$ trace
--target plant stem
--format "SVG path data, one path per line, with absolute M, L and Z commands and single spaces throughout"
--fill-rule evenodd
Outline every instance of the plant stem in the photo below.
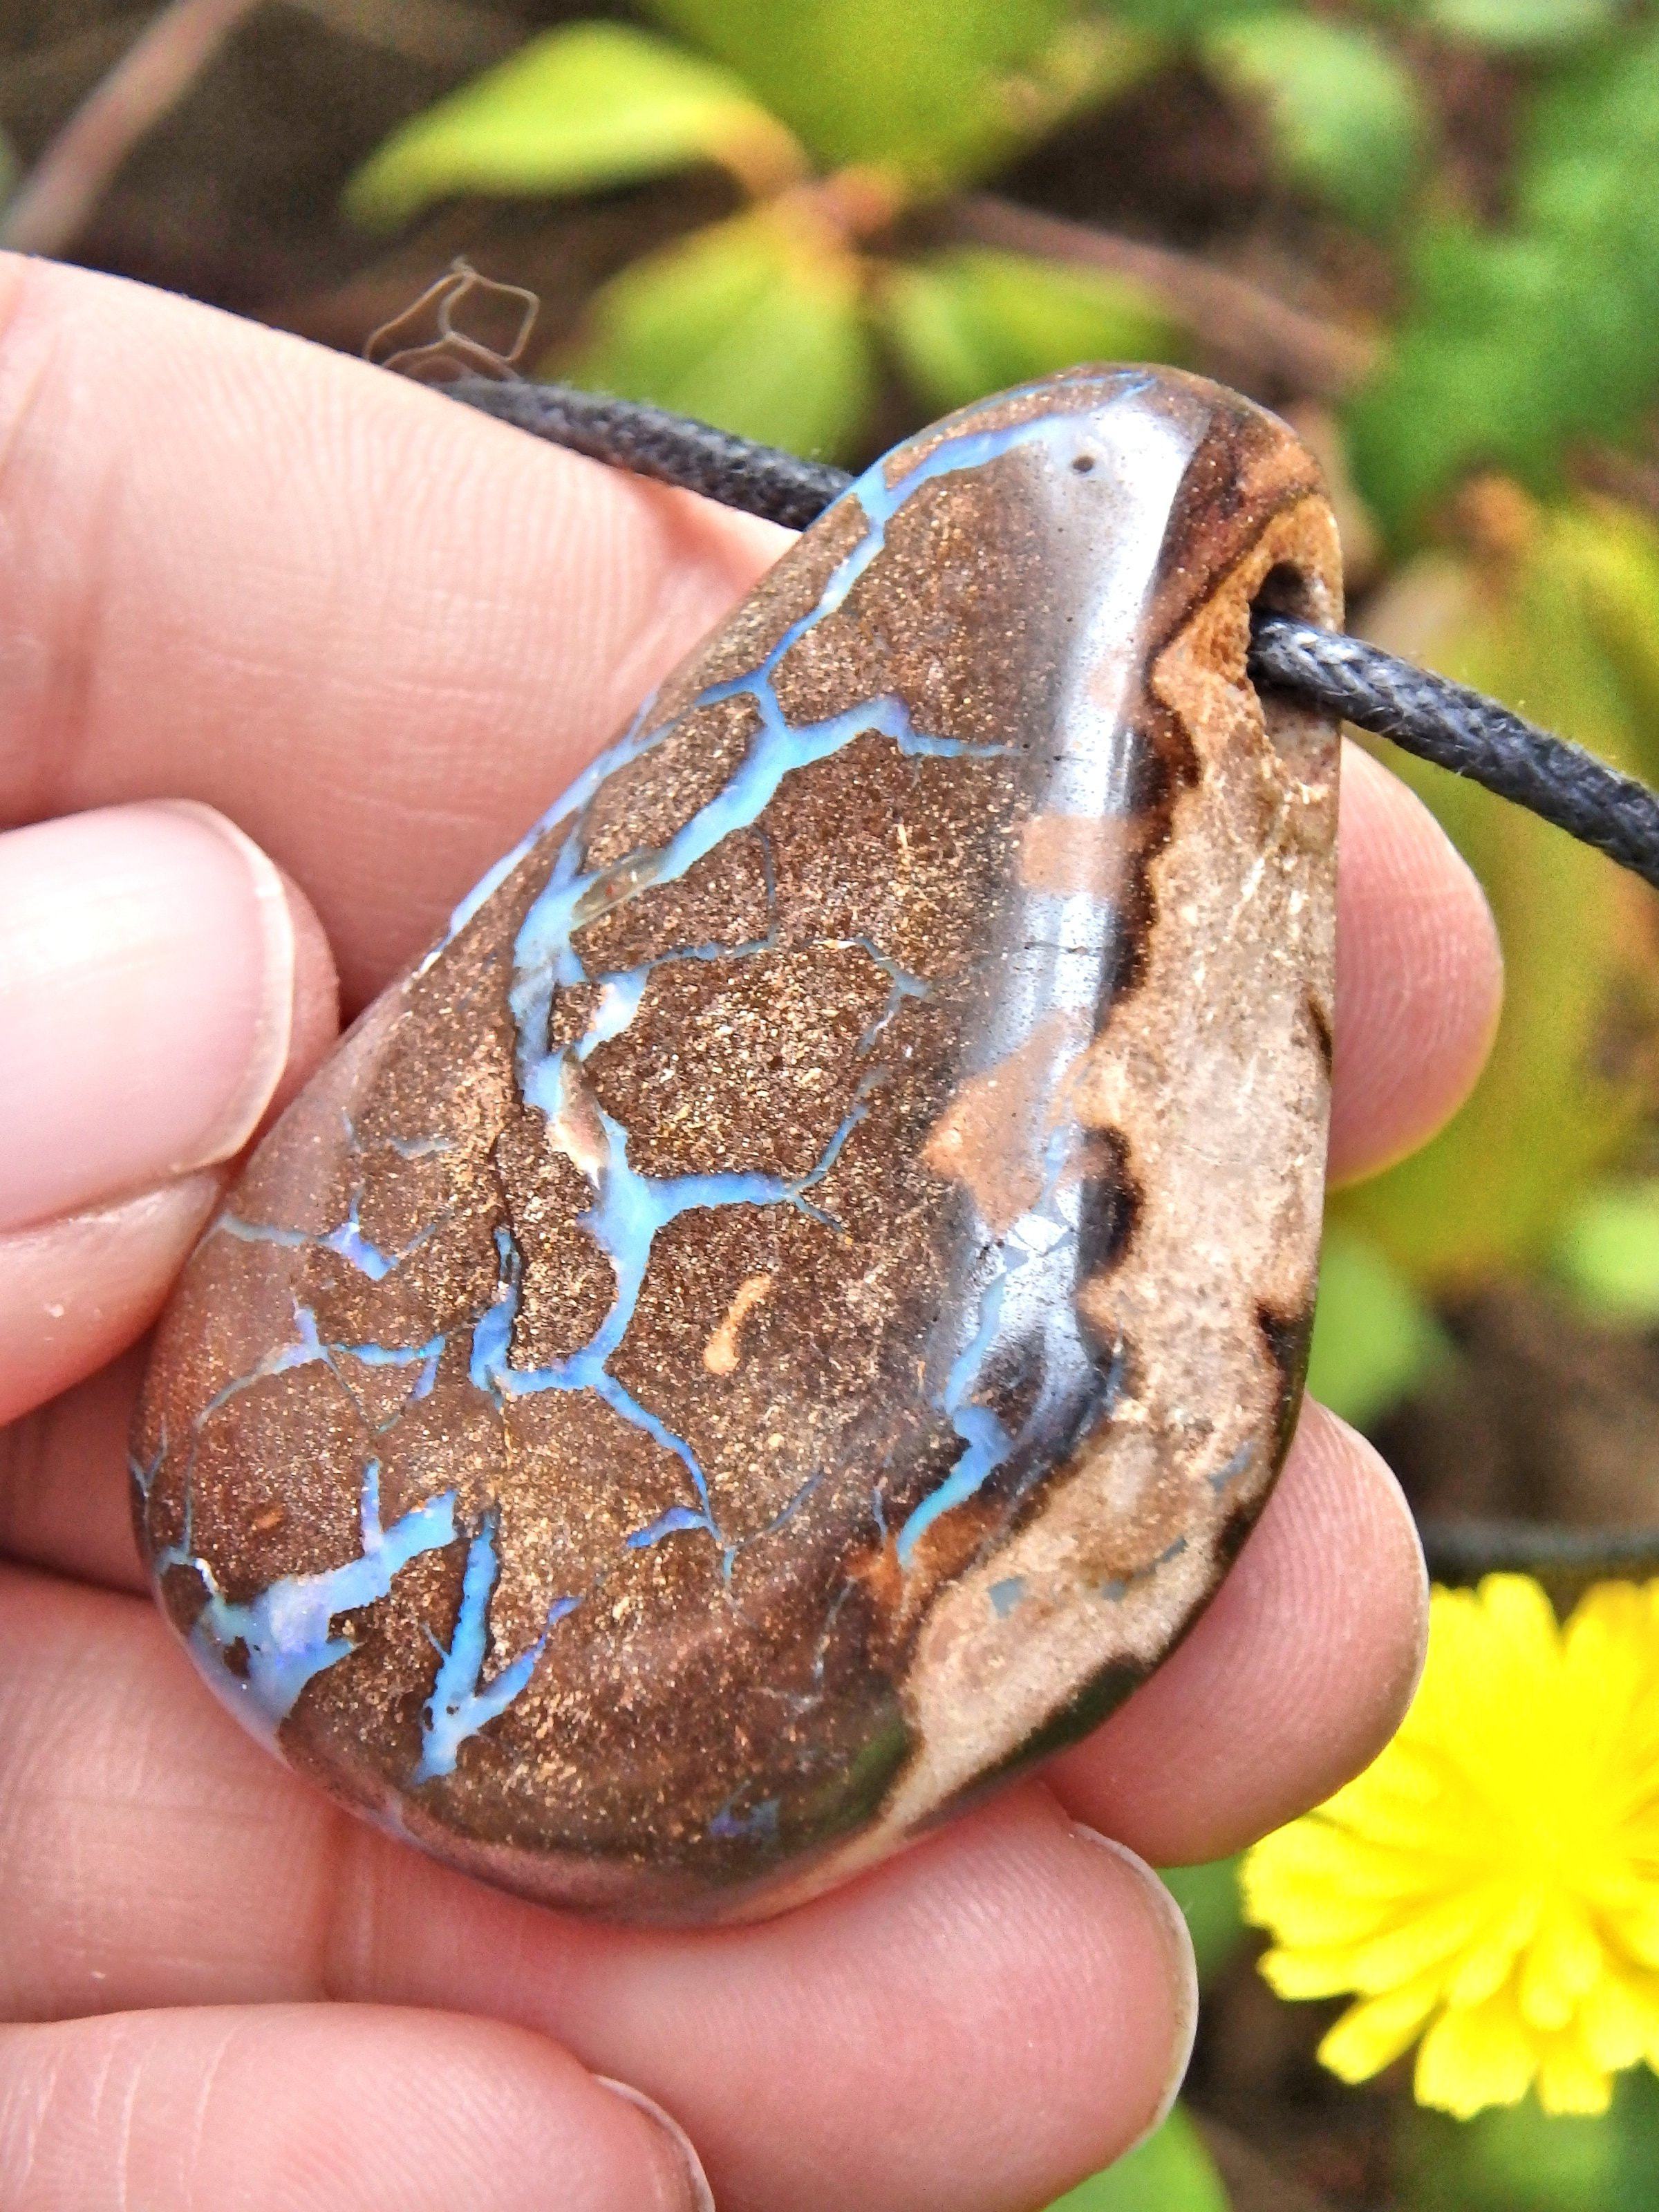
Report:
M 211 58 L 259 0 L 173 0 L 155 14 L 126 52 L 70 116 L 0 216 L 0 246 L 37 254 L 60 254 L 77 233 L 132 148 L 188 90 Z
M 1028 208 L 992 194 L 975 194 L 954 203 L 948 217 L 957 235 L 981 243 L 1097 270 L 1133 281 L 1164 301 L 1200 339 L 1288 380 L 1306 392 L 1329 395 L 1344 392 L 1363 380 L 1375 362 L 1377 348 L 1361 332 L 1307 313 L 1238 276 L 1169 249 Z

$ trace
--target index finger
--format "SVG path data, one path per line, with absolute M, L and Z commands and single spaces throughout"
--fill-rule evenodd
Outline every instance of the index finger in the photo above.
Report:
M 0 255 L 0 677 L 7 706 L 0 744 L 0 817 L 13 823 L 147 795 L 189 795 L 227 812 L 307 889 L 334 945 L 349 1004 L 362 1003 L 423 945 L 459 896 L 548 804 L 696 639 L 727 611 L 788 540 L 775 527 L 541 445 L 414 385 L 300 341 L 119 279 Z

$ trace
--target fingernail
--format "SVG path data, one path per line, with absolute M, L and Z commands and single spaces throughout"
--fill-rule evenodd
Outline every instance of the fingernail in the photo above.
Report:
M 682 2166 L 686 2186 L 684 2200 L 685 2212 L 716 2212 L 715 2202 L 702 2165 L 688 2136 L 679 2124 L 659 2104 L 629 2084 L 608 2077 L 596 2075 L 592 2078 L 651 2118 L 667 2138 Z
M 1194 1949 L 1186 1917 L 1172 1893 L 1151 1865 L 1124 1844 L 1079 1822 L 1072 1823 L 1079 1839 L 1110 1855 L 1137 1878 L 1165 1941 L 1176 1993 L 1172 2065 L 1153 2114 L 1139 2136 L 1117 2155 L 1125 2156 L 1164 2125 L 1176 2100 L 1190 2064 L 1198 2025 L 1200 1996 Z
M 264 854 L 222 816 L 191 802 L 149 802 L 84 813 L 0 835 L 0 1226 L 40 1223 L 230 1158 L 244 1146 L 271 1098 L 287 1060 L 292 1030 L 296 935 L 282 876 Z

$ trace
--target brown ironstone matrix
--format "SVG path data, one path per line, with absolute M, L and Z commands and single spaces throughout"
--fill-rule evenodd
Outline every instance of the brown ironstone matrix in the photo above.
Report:
M 973 1790 L 1090 1727 L 1167 1652 L 1215 1588 L 1271 1486 L 1295 1415 L 1313 1294 L 1328 1110 L 1337 738 L 1328 718 L 1252 690 L 1244 667 L 1253 600 L 1326 626 L 1340 622 L 1339 551 L 1315 464 L 1283 424 L 1200 379 L 1132 369 L 1073 373 L 973 407 L 899 447 L 842 497 L 456 914 L 439 945 L 380 1000 L 264 1142 L 191 1259 L 161 1330 L 135 1439 L 136 1516 L 161 1604 L 210 1682 L 298 1770 L 450 1862 L 538 1898 L 647 1917 L 718 1917 L 771 1910 L 879 1856 Z

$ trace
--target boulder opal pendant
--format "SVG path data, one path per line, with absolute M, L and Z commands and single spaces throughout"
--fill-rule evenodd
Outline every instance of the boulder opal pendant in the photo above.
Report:
M 137 1527 L 162 1605 L 210 1681 L 298 1771 L 454 1864 L 543 1899 L 660 1919 L 756 1914 L 823 1887 L 1102 1717 L 1171 1649 L 1214 1589 L 1268 1492 L 1295 1417 L 1314 1289 L 1328 1106 L 1337 736 L 1328 719 L 1255 693 L 1244 675 L 1249 610 L 1257 597 L 1321 625 L 1340 621 L 1339 550 L 1315 463 L 1285 426 L 1232 393 L 1172 371 L 1077 371 L 972 407 L 899 447 L 838 501 L 454 915 L 438 945 L 375 1004 L 262 1146 L 191 1260 L 158 1338 L 135 1443 Z

